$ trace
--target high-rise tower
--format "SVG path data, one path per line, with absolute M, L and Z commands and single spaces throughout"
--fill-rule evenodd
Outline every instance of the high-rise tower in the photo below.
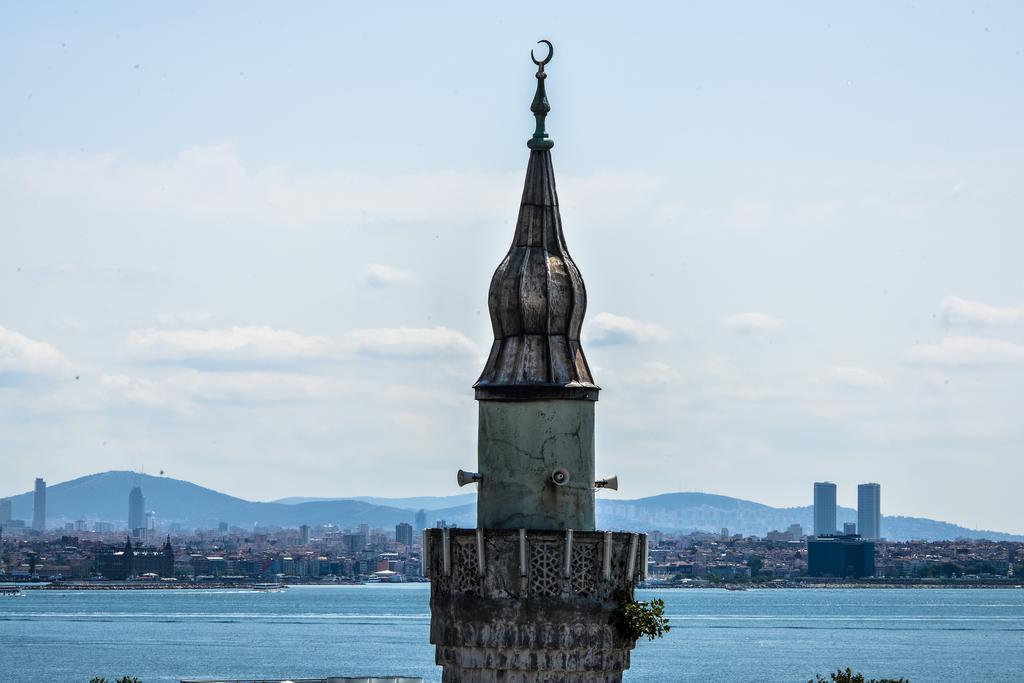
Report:
M 617 479 L 595 481 L 594 418 L 598 391 L 579 340 L 587 302 L 583 279 L 567 248 L 562 226 L 551 156 L 553 144 L 544 127 L 550 108 L 545 91 L 545 67 L 553 54 L 548 46 L 549 56 L 537 63 L 537 90 L 531 106 L 536 122 L 519 213 L 511 247 L 492 277 L 487 301 L 495 338 L 482 373 L 474 386 L 478 407 L 478 473 L 459 471 L 459 484 L 478 482 L 477 529 L 434 529 L 424 532 L 424 566 L 431 579 L 431 638 L 445 683 L 620 682 L 634 644 L 609 623 L 611 615 L 632 597 L 634 584 L 646 574 L 646 535 L 595 531 L 595 486 L 617 488 Z
M 42 478 L 36 478 L 35 483 L 33 503 L 33 512 L 32 529 L 38 531 L 45 531 L 46 525 L 46 481 Z
M 876 483 L 866 483 L 858 485 L 858 529 L 861 537 L 867 540 L 876 540 L 881 539 L 880 485 Z
M 830 535 L 837 533 L 836 486 L 833 482 L 814 482 L 814 502 L 813 506 L 814 526 L 813 532 L 815 536 Z
M 131 490 L 129 495 L 128 524 L 129 531 L 133 533 L 137 532 L 142 535 L 146 527 L 145 512 L 145 500 L 140 486 L 136 485 Z

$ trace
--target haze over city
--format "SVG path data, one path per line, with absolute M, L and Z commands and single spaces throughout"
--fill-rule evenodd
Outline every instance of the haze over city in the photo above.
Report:
M 811 481 L 835 481 L 840 505 L 855 506 L 857 483 L 882 482 L 884 513 L 927 517 L 1022 534 L 1024 523 L 1007 506 L 1018 494 L 1024 433 L 1017 395 L 1024 379 L 1024 281 L 1019 277 L 1023 98 L 1019 5 L 951 6 L 925 14 L 909 5 L 885 6 L 884 17 L 816 3 L 725 8 L 526 5 L 514 14 L 474 5 L 409 6 L 401 15 L 323 6 L 301 19 L 271 5 L 196 7 L 187 13 L 158 7 L 49 11 L 0 7 L 0 122 L 0 292 L 0 497 L 24 493 L 38 475 L 53 483 L 112 468 L 160 472 L 245 498 L 444 495 L 456 493 L 455 471 L 475 463 L 477 425 L 472 390 L 492 337 L 485 296 L 492 271 L 507 249 L 523 179 L 533 79 L 523 77 L 523 50 L 542 30 L 558 43 L 558 85 L 549 119 L 562 215 L 590 297 L 583 341 L 601 391 L 597 424 L 598 476 L 620 475 L 622 490 L 601 497 L 638 497 L 670 491 L 716 492 L 778 506 L 808 505 Z

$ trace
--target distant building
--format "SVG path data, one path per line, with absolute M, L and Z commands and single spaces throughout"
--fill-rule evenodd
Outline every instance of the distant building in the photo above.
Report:
M 814 482 L 814 525 L 813 532 L 815 536 L 834 535 L 837 531 L 836 508 L 836 485 L 831 482 Z
M 36 478 L 35 483 L 32 529 L 38 531 L 44 531 L 46 527 L 46 483 L 44 479 L 40 478 Z
M 425 510 L 421 509 L 415 514 L 414 522 L 415 524 L 415 530 L 419 532 L 426 528 L 427 520 L 427 515 Z
M 94 571 L 109 580 L 124 580 L 134 576 L 141 576 L 145 574 L 154 574 L 161 577 L 174 577 L 174 551 L 168 538 L 161 549 L 152 548 L 150 549 L 134 548 L 129 538 L 122 549 L 117 551 L 116 545 L 96 554 L 94 562 Z
M 368 543 L 368 538 L 366 534 L 360 533 L 353 534 L 343 534 L 343 544 L 346 550 L 350 553 L 356 553 L 365 549 Z
M 310 540 L 310 527 L 304 524 L 300 526 L 300 536 L 302 545 L 308 545 Z
M 229 526 L 227 522 L 219 522 L 218 525 L 218 532 L 221 533 L 227 533 L 229 528 Z
M 413 528 L 410 524 L 402 522 L 396 525 L 395 532 L 396 540 L 399 544 L 403 544 L 410 547 L 412 546 Z
M 802 540 L 804 536 L 804 532 L 802 526 L 799 524 L 792 524 L 788 527 L 787 532 L 791 540 L 798 541 Z
M 146 529 L 145 514 L 145 500 L 140 486 L 136 485 L 130 491 L 128 503 L 128 529 L 135 535 L 139 535 Z
M 861 537 L 868 540 L 877 540 L 881 538 L 880 484 L 875 483 L 866 483 L 858 485 L 858 527 Z
M 808 575 L 814 577 L 855 578 L 869 577 L 875 575 L 875 544 L 871 541 L 866 541 L 857 536 L 832 535 L 808 539 Z
M 852 522 L 845 522 L 843 525 L 843 535 L 857 535 L 857 524 Z
M 9 499 L 0 499 L 0 524 L 8 523 L 12 518 L 12 501 Z

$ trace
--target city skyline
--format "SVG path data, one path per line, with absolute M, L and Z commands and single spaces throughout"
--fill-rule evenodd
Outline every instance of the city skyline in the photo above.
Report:
M 303 497 L 287 498 L 264 503 L 234 498 L 190 482 L 129 472 L 105 472 L 52 486 L 60 512 L 48 518 L 49 532 L 86 531 L 105 533 L 118 530 L 136 536 L 131 520 L 133 494 L 141 491 L 143 480 L 155 490 L 156 507 L 162 512 L 145 511 L 145 526 L 139 535 L 150 537 L 154 532 L 178 532 L 206 528 L 233 528 L 256 529 L 266 525 L 296 528 L 312 524 L 343 524 L 353 514 L 364 514 L 372 508 L 385 527 L 400 521 L 415 522 L 416 531 L 439 519 L 458 526 L 475 525 L 476 494 L 399 498 L 356 497 L 331 499 Z M 812 496 L 810 504 L 788 508 L 773 508 L 758 502 L 714 494 L 679 492 L 655 497 L 599 501 L 598 514 L 610 527 L 628 529 L 654 529 L 672 534 L 685 530 L 718 531 L 722 526 L 742 535 L 763 536 L 805 526 L 811 535 L 818 534 L 815 520 L 820 510 L 830 507 L 837 527 L 834 533 L 858 533 L 858 520 L 869 510 L 865 507 L 817 506 Z M 1024 540 L 1024 536 L 997 529 L 971 529 L 956 524 L 954 520 L 942 520 L 886 516 L 883 540 L 893 541 L 968 538 L 1013 541 Z M 4 521 L 7 509 L 20 513 L 31 512 L 34 494 L 30 491 L 11 498 L 0 497 L 0 522 Z M 17 534 L 31 525 L 16 515 L 7 528 Z M 881 528 L 880 491 L 875 491 L 873 511 Z M 126 523 L 122 505 L 109 502 L 123 499 L 126 490 L 129 503 Z M 835 486 L 830 482 L 817 482 L 814 488 Z M 860 484 L 857 489 L 875 487 L 879 484 Z M 336 507 L 321 507 L 325 503 L 337 503 Z
M 5 208 L 0 287 L 15 294 L 0 309 L 0 444 L 7 480 L 32 482 L 42 461 L 52 482 L 113 468 L 163 471 L 247 498 L 458 492 L 453 473 L 472 457 L 477 430 L 472 391 L 491 338 L 484 292 L 513 225 L 532 122 L 522 51 L 540 37 L 532 10 L 507 18 L 497 9 L 467 6 L 411 9 L 395 18 L 376 8 L 318 8 L 318 21 L 300 21 L 283 9 L 208 7 L 187 16 L 156 7 L 93 10 L 86 19 L 35 8 L 0 8 L 0 56 L 19 67 L 0 74 L 8 100 L 0 118 L 0 198 Z M 885 481 L 887 513 L 954 520 L 969 527 L 1024 531 L 1006 507 L 1024 470 L 1017 455 L 1024 441 L 1014 396 L 1024 376 L 1024 285 L 1016 271 L 1022 241 L 1016 169 L 1024 110 L 1016 35 L 1024 10 L 1012 4 L 926 13 L 902 6 L 887 10 L 885 21 L 838 6 L 623 9 L 595 4 L 585 17 L 571 8 L 544 6 L 545 30 L 561 51 L 548 126 L 570 245 L 586 279 L 590 306 L 582 338 L 601 394 L 595 456 L 600 476 L 619 475 L 623 489 L 600 496 L 620 500 L 676 490 L 720 493 L 782 506 L 806 503 L 806 481 Z M 623 261 L 621 244 L 628 238 L 645 257 Z M 855 508 L 856 491 L 843 486 L 837 502 Z M 632 97 L 612 97 L 627 82 Z

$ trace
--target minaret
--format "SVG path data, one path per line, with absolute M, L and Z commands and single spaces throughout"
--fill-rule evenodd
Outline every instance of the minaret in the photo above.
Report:
M 579 339 L 587 302 L 584 281 L 569 253 L 563 233 L 551 155 L 553 144 L 544 127 L 550 107 L 546 96 L 544 67 L 552 54 L 538 63 L 537 90 L 531 109 L 537 120 L 535 135 L 526 143 L 531 150 L 517 223 L 511 247 L 492 277 L 487 300 L 495 339 L 482 374 L 474 387 L 479 406 L 478 464 L 479 470 L 478 525 L 485 528 L 513 528 L 594 530 L 594 407 L 599 395 Z
M 595 487 L 617 488 L 617 479 L 595 481 L 594 412 L 599 393 L 579 340 L 586 307 L 586 291 L 580 272 L 568 251 L 562 228 L 551 156 L 553 143 L 544 126 L 550 107 L 545 90 L 545 68 L 554 53 L 549 41 L 548 56 L 537 64 L 537 90 L 531 107 L 536 123 L 513 243 L 492 277 L 487 299 L 495 338 L 483 371 L 474 387 L 478 404 L 478 472 L 459 472 L 459 484 L 479 484 L 477 529 L 433 529 L 424 531 L 424 567 L 431 579 L 431 638 L 445 683 L 621 682 L 634 643 L 611 625 L 611 616 L 633 596 L 634 585 L 646 572 L 646 537 L 642 534 L 595 532 Z

